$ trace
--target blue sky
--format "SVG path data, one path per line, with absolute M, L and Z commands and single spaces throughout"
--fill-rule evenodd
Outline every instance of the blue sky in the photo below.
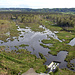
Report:
M 40 8 L 75 8 L 75 0 L 0 0 L 0 8 L 33 8 L 35 9 Z

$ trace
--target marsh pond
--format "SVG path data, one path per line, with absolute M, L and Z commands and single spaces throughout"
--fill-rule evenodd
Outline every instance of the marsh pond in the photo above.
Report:
M 30 54 L 33 54 L 37 56 L 39 58 L 40 58 L 39 53 L 39 52 L 43 54 L 47 60 L 44 65 L 48 65 L 53 61 L 58 61 L 62 63 L 58 66 L 61 68 L 66 68 L 67 66 L 67 62 L 65 61 L 64 60 L 68 54 L 68 52 L 66 51 L 61 51 L 57 53 L 59 54 L 52 56 L 54 55 L 52 55 L 47 52 L 51 50 L 50 49 L 42 47 L 40 44 L 43 42 L 40 42 L 44 39 L 48 39 L 49 41 L 50 37 L 51 37 L 58 40 L 58 41 L 62 42 L 62 41 L 58 39 L 57 35 L 54 33 L 58 32 L 56 31 L 53 32 L 41 25 L 39 25 L 39 29 L 40 28 L 46 29 L 44 31 L 40 32 L 37 31 L 37 32 L 31 30 L 30 27 L 22 28 L 19 27 L 19 25 L 16 25 L 18 31 L 20 32 L 18 37 L 12 37 L 13 39 L 13 41 L 10 40 L 10 37 L 6 39 L 8 41 L 6 42 L 2 42 L 4 41 L 0 40 L 0 46 L 6 46 L 6 49 L 9 49 L 11 52 L 11 50 L 15 50 L 23 48 L 26 49 L 32 53 Z M 45 44 L 48 46 L 52 46 L 52 44 Z M 10 32 L 5 33 L 8 35 L 10 35 Z M 26 45 L 28 46 L 25 46 Z
M 72 16 L 59 14 L 58 15 L 56 14 L 26 14 L 22 13 L 15 14 L 17 13 L 11 14 L 12 13 L 8 14 L 9 13 L 5 14 L 1 13 L 0 16 L 0 69 L 1 69 L 0 73 L 12 74 L 16 74 L 16 75 L 20 72 L 21 74 L 25 72 L 30 68 L 34 68 L 36 72 L 40 73 L 41 72 L 45 72 L 47 70 L 47 66 L 45 65 L 49 65 L 52 61 L 56 61 L 60 62 L 59 69 L 56 73 L 59 73 L 61 68 L 61 75 L 63 70 L 64 73 L 65 71 L 65 74 L 69 73 L 74 74 L 75 70 L 75 27 L 72 22 L 73 22 L 73 20 L 69 24 L 69 20 L 67 25 L 66 24 L 67 22 L 64 22 L 65 20 L 64 18 L 68 18 L 67 17 L 70 19 L 69 17 L 73 17 Z M 60 22 L 59 18 L 61 18 L 63 15 L 63 19 L 64 20 Z M 72 26 L 66 27 L 69 25 L 71 25 L 72 25 Z M 65 23 L 65 26 L 63 24 Z M 55 17 L 56 15 L 56 19 Z M 18 71 L 17 69 L 18 67 Z M 74 17 L 72 18 L 73 19 Z M 9 62 L 11 63 L 8 63 Z M 12 67 L 13 66 L 15 67 Z M 4 70 L 4 73 L 3 72 Z

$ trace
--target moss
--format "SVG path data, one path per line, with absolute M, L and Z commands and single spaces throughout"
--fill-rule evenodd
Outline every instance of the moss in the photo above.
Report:
M 30 45 L 21 44 L 20 46 L 19 44 L 19 47 L 23 47 L 28 46 Z

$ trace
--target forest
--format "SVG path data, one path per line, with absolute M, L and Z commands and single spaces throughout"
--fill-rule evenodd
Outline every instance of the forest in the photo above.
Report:
M 25 8 L 0 8 L 0 11 L 10 11 L 14 12 L 12 11 L 25 12 L 37 12 L 44 13 L 48 13 L 52 12 L 52 13 L 54 12 L 59 13 L 63 12 L 67 13 L 65 12 L 71 13 L 75 13 L 75 8 L 58 8 L 48 9 L 50 8 L 37 9 Z

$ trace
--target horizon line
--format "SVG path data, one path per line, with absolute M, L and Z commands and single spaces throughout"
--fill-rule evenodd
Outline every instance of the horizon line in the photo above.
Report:
M 8 10 L 8 8 L 13 9 L 11 8 L 17 9 L 15 8 L 27 9 L 68 9 L 75 8 L 75 7 L 67 8 L 68 7 L 58 8 L 31 8 L 19 7 L 6 7 Z M 5 9 L 5 7 L 1 7 L 0 9 Z

